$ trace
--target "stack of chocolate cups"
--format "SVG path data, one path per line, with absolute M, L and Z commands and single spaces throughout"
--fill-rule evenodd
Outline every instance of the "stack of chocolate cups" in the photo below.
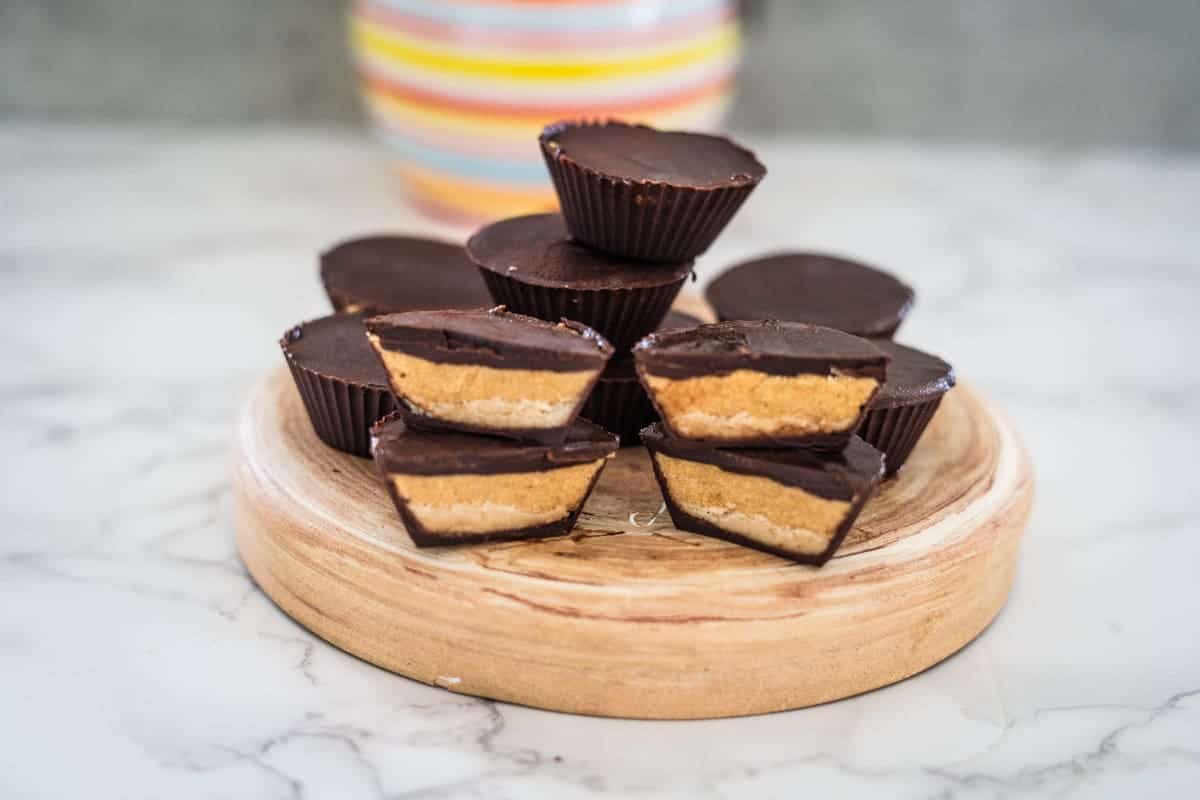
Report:
M 414 311 L 372 317 L 366 321 L 367 339 L 379 358 L 396 401 L 396 411 L 373 427 L 373 458 L 414 543 L 423 546 L 556 536 L 569 532 L 606 463 L 617 450 L 617 437 L 578 416 L 585 400 L 614 351 L 607 341 L 592 329 L 575 321 L 546 322 L 496 307 L 491 309 Z
M 616 122 L 564 122 L 547 127 L 538 141 L 560 200 L 562 213 L 509 218 L 484 227 L 468 240 L 467 253 L 480 271 L 494 301 L 516 312 L 549 321 L 568 319 L 583 323 L 603 334 L 615 348 L 614 357 L 589 398 L 584 415 L 621 437 L 622 444 L 636 444 L 638 430 L 656 416 L 634 375 L 631 348 L 640 339 L 657 328 L 694 326 L 695 318 L 667 313 L 692 270 L 695 258 L 709 247 L 767 172 L 753 154 L 723 137 L 683 132 L 668 132 Z
M 663 419 L 640 434 L 649 451 L 662 494 L 677 528 L 727 540 L 809 564 L 823 565 L 839 547 L 884 475 L 884 456 L 854 434 L 885 378 L 889 356 L 867 340 L 834 329 L 800 323 L 760 320 L 724 322 L 649 335 L 634 348 L 637 375 Z

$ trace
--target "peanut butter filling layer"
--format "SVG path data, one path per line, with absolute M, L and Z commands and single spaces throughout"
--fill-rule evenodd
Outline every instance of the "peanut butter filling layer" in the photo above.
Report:
M 768 478 L 730 472 L 713 465 L 684 460 L 658 453 L 654 457 L 673 501 L 683 512 L 728 531 L 765 545 L 805 555 L 817 555 L 825 551 L 851 507 L 851 502 L 823 498 L 799 488 L 784 485 Z
M 799 375 L 776 375 L 741 369 L 728 374 L 675 379 L 646 374 L 645 380 L 668 424 L 679 436 L 712 440 L 749 438 L 759 436 L 787 437 L 843 432 L 853 426 L 879 385 L 875 378 L 805 374 Z
M 443 420 L 487 428 L 539 429 L 560 427 L 567 424 L 586 390 L 596 375 L 596 371 L 561 372 L 519 369 L 498 369 L 476 365 L 436 363 L 400 352 L 381 349 L 377 335 L 369 335 L 387 370 L 393 390 L 418 411 Z
M 592 481 L 607 459 L 602 458 L 592 462 L 538 472 L 487 474 L 424 475 L 394 474 L 390 476 L 397 492 L 406 502 L 409 510 L 428 532 L 447 536 L 479 534 L 520 529 L 553 523 L 568 517 L 583 501 Z

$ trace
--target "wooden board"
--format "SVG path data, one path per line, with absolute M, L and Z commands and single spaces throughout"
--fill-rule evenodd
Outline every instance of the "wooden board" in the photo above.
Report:
M 807 706 L 868 691 L 925 670 L 973 640 L 999 612 L 1012 583 L 1018 547 L 1032 501 L 1032 479 L 1028 458 L 1014 431 L 967 385 L 950 392 L 906 468 L 868 505 L 839 554 L 822 569 L 800 566 L 755 551 L 678 531 L 671 526 L 643 448 L 626 448 L 609 463 L 572 536 L 543 541 L 420 550 L 411 544 L 370 461 L 335 452 L 316 439 L 290 378 L 282 368 L 258 385 L 244 407 L 237 427 L 234 484 L 238 543 L 244 560 L 258 584 L 286 613 L 329 642 L 384 668 L 449 690 L 562 711 L 639 718 L 701 718 L 751 714 Z

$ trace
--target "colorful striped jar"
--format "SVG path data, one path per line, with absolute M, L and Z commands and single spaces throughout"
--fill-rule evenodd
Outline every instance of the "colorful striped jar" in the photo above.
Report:
M 367 108 L 406 188 L 417 205 L 441 217 L 470 221 L 552 208 L 555 201 L 536 141 L 544 124 L 566 118 L 618 118 L 668 128 L 711 129 L 720 123 L 730 99 L 740 42 L 735 0 L 357 0 L 350 16 L 351 39 Z

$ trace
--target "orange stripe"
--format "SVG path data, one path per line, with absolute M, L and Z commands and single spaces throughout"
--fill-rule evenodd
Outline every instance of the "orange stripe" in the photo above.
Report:
M 677 93 L 639 100 L 617 100 L 602 104 L 592 103 L 568 106 L 556 104 L 552 106 L 542 105 L 489 104 L 441 94 L 409 86 L 364 67 L 362 75 L 363 84 L 375 91 L 414 104 L 424 105 L 435 111 L 451 110 L 459 113 L 493 119 L 498 116 L 508 118 L 512 121 L 544 121 L 549 118 L 557 119 L 574 117 L 592 119 L 608 115 L 642 113 L 684 105 L 709 94 L 729 88 L 734 80 L 731 74 Z

